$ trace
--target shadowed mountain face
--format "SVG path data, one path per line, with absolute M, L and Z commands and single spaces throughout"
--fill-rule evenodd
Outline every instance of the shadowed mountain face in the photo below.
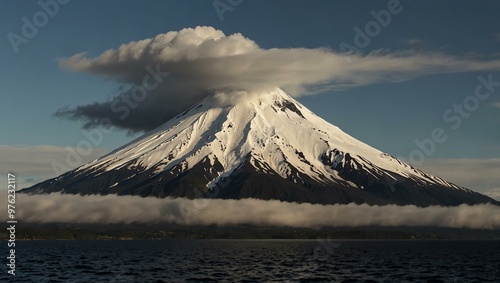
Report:
M 395 204 L 402 205 L 413 204 L 418 206 L 471 204 L 491 202 L 496 203 L 493 199 L 450 183 L 412 167 L 355 139 L 317 116 L 278 88 L 272 92 L 256 94 L 243 99 L 232 99 L 231 103 L 217 95 L 208 97 L 168 122 L 154 130 L 103 157 L 60 176 L 35 185 L 22 191 L 26 193 L 40 193 L 61 192 L 75 194 L 109 194 L 191 198 L 206 197 L 232 199 L 248 198 L 271 199 L 293 202 L 305 202 L 327 204 L 344 203 Z

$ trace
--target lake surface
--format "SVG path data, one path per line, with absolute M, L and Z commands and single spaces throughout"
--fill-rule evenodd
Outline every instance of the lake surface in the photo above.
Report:
M 18 241 L 16 249 L 16 276 L 8 275 L 4 263 L 0 282 L 83 282 L 87 283 L 108 282 L 313 282 L 500 282 L 500 241 L 411 241 L 293 240 L 151 240 L 111 241 Z M 2 258 L 7 255 L 6 242 L 2 242 Z

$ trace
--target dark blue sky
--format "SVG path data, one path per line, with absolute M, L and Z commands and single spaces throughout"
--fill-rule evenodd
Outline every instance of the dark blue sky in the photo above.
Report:
M 23 17 L 31 21 L 36 13 L 43 10 L 37 1 L 2 0 L 0 4 L 0 51 L 0 85 L 3 99 L 0 114 L 1 145 L 29 145 L 76 146 L 84 137 L 81 131 L 82 122 L 65 120 L 51 116 L 55 111 L 66 106 L 72 107 L 110 99 L 118 93 L 118 85 L 107 78 L 62 70 L 57 60 L 86 51 L 88 57 L 94 57 L 109 49 L 117 49 L 121 44 L 152 37 L 165 32 L 204 25 L 222 30 L 226 35 L 240 33 L 253 40 L 262 48 L 328 48 L 339 52 L 341 42 L 355 45 L 356 26 L 362 29 L 375 18 L 370 11 L 388 10 L 388 5 L 397 5 L 400 12 L 391 16 L 390 22 L 375 35 L 365 47 L 358 49 L 365 55 L 373 51 L 438 53 L 487 61 L 500 59 L 500 1 L 402 1 L 398 4 L 394 1 L 228 1 L 240 4 L 223 13 L 223 22 L 214 7 L 214 1 L 70 1 L 66 4 L 59 4 L 59 9 L 28 41 L 17 46 L 17 55 L 8 34 L 22 35 Z M 408 158 L 418 147 L 414 141 L 430 138 L 434 129 L 441 128 L 447 136 L 446 141 L 438 144 L 428 159 L 477 159 L 500 158 L 500 87 L 478 105 L 455 130 L 457 113 L 449 114 L 450 121 L 446 122 L 442 116 L 456 104 L 463 104 L 466 98 L 475 94 L 479 76 L 500 81 L 499 69 L 435 74 L 395 83 L 383 82 L 297 98 L 317 114 L 356 138 L 392 155 Z M 136 136 L 129 136 L 121 129 L 106 135 L 99 147 L 109 150 L 124 144 Z

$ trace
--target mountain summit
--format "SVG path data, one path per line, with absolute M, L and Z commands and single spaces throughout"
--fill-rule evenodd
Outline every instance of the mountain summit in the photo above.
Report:
M 308 109 L 279 89 L 260 94 L 230 95 L 217 94 L 210 96 L 154 130 L 100 158 L 56 178 L 48 180 L 23 190 L 27 193 L 39 193 L 60 192 L 74 194 L 110 194 L 167 197 L 211 197 L 229 199 L 252 198 L 327 204 L 341 203 L 396 204 L 400 205 L 413 204 L 418 206 L 471 204 L 495 201 L 485 196 L 426 173 L 357 140 L 314 114 Z

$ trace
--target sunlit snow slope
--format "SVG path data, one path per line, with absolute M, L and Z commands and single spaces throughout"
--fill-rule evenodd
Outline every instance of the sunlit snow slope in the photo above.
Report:
M 43 182 L 25 190 L 30 193 L 41 193 L 57 191 L 84 194 L 106 194 L 111 193 L 150 196 L 241 198 L 279 199 L 285 201 L 324 203 L 414 204 L 423 206 L 435 204 L 446 205 L 489 202 L 489 198 L 427 174 L 357 140 L 315 115 L 280 89 L 267 93 L 226 96 L 222 94 L 210 96 L 158 128 L 101 158 L 56 178 Z

